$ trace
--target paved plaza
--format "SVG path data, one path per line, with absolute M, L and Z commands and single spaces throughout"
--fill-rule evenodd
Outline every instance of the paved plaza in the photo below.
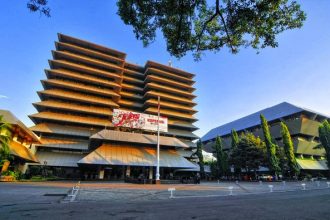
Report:
M 285 183 L 279 182 L 265 183 L 253 182 L 241 182 L 237 184 L 233 182 L 204 182 L 199 185 L 147 185 L 129 184 L 118 182 L 81 182 L 80 188 L 74 201 L 70 202 L 65 199 L 77 182 L 65 181 L 66 182 L 14 183 L 0 183 L 0 219 L 58 219 L 60 215 L 62 219 L 192 219 L 265 219 L 265 215 L 269 219 L 326 219 L 330 214 L 329 204 L 330 200 L 330 190 L 326 181 L 316 182 L 289 182 Z M 168 188 L 175 188 L 174 198 L 169 198 Z M 271 193 L 269 185 L 274 185 Z M 233 187 L 231 197 L 229 187 Z M 306 184 L 304 191 L 301 184 Z
M 80 184 L 80 189 L 77 195 L 76 201 L 111 201 L 115 202 L 122 201 L 137 201 L 160 200 L 169 199 L 170 195 L 169 189 L 175 189 L 173 192 L 173 199 L 184 198 L 228 196 L 258 194 L 283 192 L 294 191 L 301 191 L 322 189 L 326 189 L 328 186 L 327 181 L 310 181 L 306 182 L 204 182 L 200 184 L 188 184 L 156 185 L 143 185 L 120 183 L 111 183 L 107 182 L 101 183 L 84 182 Z

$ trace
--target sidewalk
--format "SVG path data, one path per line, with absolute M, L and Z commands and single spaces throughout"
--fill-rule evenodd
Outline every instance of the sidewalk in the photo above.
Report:
M 244 195 L 253 194 L 270 193 L 272 187 L 273 193 L 278 192 L 303 190 L 302 184 L 305 184 L 305 190 L 327 189 L 328 186 L 326 181 L 316 181 L 314 182 L 261 182 L 263 183 L 256 182 L 238 182 L 238 185 L 234 182 L 203 182 L 197 185 L 189 184 L 146 185 L 123 183 L 117 183 L 101 182 L 97 183 L 89 182 L 82 182 L 80 190 L 76 200 L 79 201 L 107 201 L 120 202 L 158 200 L 169 199 L 170 193 L 167 189 L 171 188 L 175 188 L 174 194 L 174 198 L 195 197 L 204 197 L 227 196 L 231 193 L 229 187 L 232 187 L 232 195 Z

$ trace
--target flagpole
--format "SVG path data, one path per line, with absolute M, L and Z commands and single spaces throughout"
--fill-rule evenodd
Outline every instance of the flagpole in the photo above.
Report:
M 160 112 L 160 96 L 158 96 L 158 111 L 157 128 L 157 159 L 156 176 L 156 184 L 160 184 L 160 164 L 159 166 L 160 162 L 160 133 L 159 128 Z

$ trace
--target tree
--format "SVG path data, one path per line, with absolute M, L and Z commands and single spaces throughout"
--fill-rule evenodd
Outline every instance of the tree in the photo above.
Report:
M 265 160 L 266 156 L 266 149 L 265 144 L 259 137 L 255 137 L 252 133 L 246 133 L 248 134 L 243 134 L 241 135 L 238 143 L 237 148 L 234 149 L 231 155 L 230 162 L 234 167 L 237 167 L 243 170 L 247 173 L 254 171 L 254 172 L 256 176 L 256 171 L 262 166 L 266 166 L 264 165 L 268 162 Z
M 206 163 L 210 166 L 211 176 L 214 177 L 218 177 L 219 175 L 217 163 L 217 161 L 213 161 L 213 160 Z
M 278 159 L 278 163 L 282 174 L 284 175 L 286 173 L 284 172 L 288 170 L 288 163 L 284 148 L 279 146 L 280 145 L 275 144 L 276 152 L 276 156 Z
M 231 53 L 237 53 L 241 47 L 251 47 L 257 50 L 267 47 L 277 47 L 278 43 L 276 39 L 277 35 L 284 31 L 302 27 L 307 15 L 301 10 L 300 6 L 296 1 L 286 0 L 213 0 L 213 4 L 205 0 L 182 0 L 178 1 L 170 0 L 151 0 L 147 1 L 141 0 L 117 0 L 118 14 L 124 23 L 133 27 L 136 38 L 142 41 L 144 46 L 147 46 L 155 40 L 157 31 L 160 30 L 165 38 L 168 52 L 172 55 L 178 58 L 183 57 L 188 51 L 192 51 L 196 60 L 200 59 L 203 52 L 208 51 L 217 52 L 225 47 L 229 48 Z M 27 6 L 32 12 L 38 12 L 50 17 L 50 10 L 47 6 L 47 0 L 30 0 Z
M 203 148 L 203 145 L 200 139 L 199 139 L 197 143 L 197 147 L 196 154 L 198 156 L 200 169 L 201 177 L 204 178 L 205 174 L 204 165 L 204 161 L 202 152 Z
M 232 150 L 236 149 L 239 141 L 239 138 L 237 133 L 235 129 L 234 128 L 231 132 L 231 146 Z
M 298 176 L 300 171 L 294 154 L 294 147 L 289 130 L 285 123 L 281 122 L 281 131 L 284 148 L 285 154 L 287 159 L 288 165 L 290 172 L 291 175 Z
M 216 142 L 214 148 L 216 154 L 217 164 L 218 175 L 220 178 L 221 174 L 223 176 L 227 174 L 228 172 L 229 167 L 228 164 L 228 155 L 224 152 L 222 144 L 222 141 L 220 137 L 219 136 L 216 138 Z
M 237 149 L 239 141 L 239 138 L 237 133 L 235 129 L 234 128 L 231 132 L 231 153 Z M 240 167 L 238 167 L 234 165 L 234 171 L 235 175 L 238 175 L 241 171 Z
M 8 161 L 12 158 L 9 145 L 11 140 L 11 134 L 10 127 L 11 127 L 9 123 L 5 122 L 2 115 L 0 115 L 0 145 L 1 143 L 0 150 L 0 161 L 3 166 L 2 171 L 6 171 L 7 167 L 8 167 L 10 162 Z
M 193 52 L 196 59 L 200 59 L 202 52 L 207 51 L 217 52 L 224 47 L 228 47 L 232 53 L 237 53 L 240 47 L 245 47 L 250 46 L 255 49 L 269 47 L 277 47 L 276 35 L 288 29 L 300 28 L 306 18 L 305 13 L 300 9 L 300 5 L 296 1 L 280 0 L 263 0 L 259 1 L 251 0 L 214 0 L 215 4 L 209 5 L 207 0 L 183 0 L 179 1 L 167 0 L 160 1 L 154 0 L 147 1 L 139 0 L 120 0 L 117 2 L 118 8 L 118 13 L 125 24 L 132 25 L 136 38 L 141 40 L 145 46 L 149 44 L 155 40 L 157 29 L 161 30 L 166 41 L 168 50 L 170 54 L 178 58 L 182 57 L 189 51 Z
M 324 120 L 320 125 L 318 129 L 319 133 L 320 143 L 321 141 L 321 147 L 324 148 L 325 152 L 325 156 L 327 161 L 327 165 L 329 170 L 329 178 L 330 176 L 330 125 L 328 121 L 326 120 Z
M 281 170 L 279 165 L 279 161 L 276 155 L 276 144 L 273 143 L 271 135 L 269 129 L 268 123 L 265 117 L 261 114 L 260 116 L 261 122 L 261 126 L 263 131 L 264 139 L 267 149 L 268 154 L 269 166 L 270 170 L 276 175 L 279 175 Z
M 27 8 L 32 12 L 39 12 L 41 14 L 45 15 L 46 17 L 50 17 L 50 8 L 47 6 L 48 2 L 47 0 L 29 0 L 29 2 L 27 4 Z

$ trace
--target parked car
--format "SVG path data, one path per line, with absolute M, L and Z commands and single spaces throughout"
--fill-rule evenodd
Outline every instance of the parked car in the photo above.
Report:
M 272 181 L 273 177 L 271 175 L 263 174 L 259 176 L 258 175 L 258 180 L 265 181 Z

